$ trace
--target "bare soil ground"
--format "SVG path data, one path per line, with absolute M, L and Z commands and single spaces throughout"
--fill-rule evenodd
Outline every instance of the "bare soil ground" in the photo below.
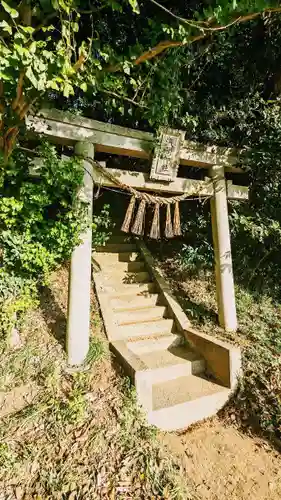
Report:
M 163 439 L 169 450 L 179 458 L 187 476 L 192 479 L 194 492 L 198 498 L 206 500 L 276 500 L 281 498 L 281 456 L 264 440 L 244 434 L 233 426 L 225 425 L 223 421 L 216 419 L 197 426 L 192 430 L 182 435 L 166 434 Z
M 186 500 L 276 500 L 281 498 L 281 457 L 266 441 L 242 432 L 221 417 L 205 422 L 182 434 L 158 434 L 146 426 L 134 403 L 134 399 L 108 352 L 94 296 L 92 303 L 92 329 L 94 341 L 92 352 L 93 365 L 90 372 L 72 377 L 64 373 L 65 358 L 63 347 L 64 342 L 67 295 L 67 269 L 62 269 L 54 275 L 50 285 L 42 294 L 41 307 L 30 313 L 22 329 L 23 347 L 15 351 L 1 353 L 0 364 L 1 403 L 0 460 L 0 500 L 45 500 L 49 499 L 68 500 L 122 499 L 149 500 L 179 499 Z

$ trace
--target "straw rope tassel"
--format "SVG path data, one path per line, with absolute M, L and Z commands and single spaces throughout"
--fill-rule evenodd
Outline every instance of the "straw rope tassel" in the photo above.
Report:
M 136 199 L 135 196 L 132 196 L 128 207 L 126 212 L 125 216 L 121 229 L 122 231 L 127 233 L 130 231 L 130 227 L 134 211 Z
M 180 212 L 179 207 L 179 203 L 178 200 L 175 204 L 174 212 L 173 227 L 174 236 L 181 236 L 182 234 L 181 229 Z
M 167 204 L 166 211 L 166 218 L 165 233 L 165 237 L 168 238 L 173 238 L 174 236 L 172 222 L 171 217 L 171 213 L 170 204 Z
M 145 213 L 146 203 L 144 199 L 142 199 L 139 205 L 135 220 L 133 226 L 131 230 L 132 233 L 138 235 L 142 235 L 144 226 Z
M 150 232 L 150 238 L 155 239 L 160 239 L 160 208 L 159 203 L 156 203 L 154 208 L 154 212 L 153 219 Z

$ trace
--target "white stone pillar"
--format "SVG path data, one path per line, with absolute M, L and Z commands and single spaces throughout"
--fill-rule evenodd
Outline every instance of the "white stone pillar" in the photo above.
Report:
M 90 302 L 91 280 L 92 233 L 93 188 L 93 166 L 86 160 L 83 161 L 84 173 L 83 184 L 80 191 L 80 196 L 88 202 L 88 212 L 87 216 L 88 227 L 81 236 L 81 244 L 73 250 L 71 260 L 69 282 L 68 311 L 67 326 L 67 358 L 69 366 L 79 366 L 84 362 L 88 352 L 89 347 L 90 325 Z M 94 158 L 94 147 L 92 143 L 76 143 L 75 150 L 75 154 L 87 157 Z
M 237 331 L 237 321 L 234 284 L 232 263 L 231 248 L 230 233 L 228 216 L 227 195 L 227 188 L 224 173 L 224 167 L 216 165 L 210 168 L 210 175 L 213 181 L 214 194 L 211 200 L 211 207 L 212 227 L 215 261 L 215 269 L 217 296 L 217 300 L 220 326 L 230 331 Z

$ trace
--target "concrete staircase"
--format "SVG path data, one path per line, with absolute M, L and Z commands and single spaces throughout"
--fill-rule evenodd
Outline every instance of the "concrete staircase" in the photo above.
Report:
M 122 235 L 113 237 L 104 247 L 97 248 L 93 255 L 96 269 L 101 269 L 93 275 L 96 291 L 110 345 L 118 360 L 133 379 L 136 386 L 139 401 L 146 413 L 149 422 L 164 430 L 177 430 L 185 428 L 191 424 L 215 414 L 227 401 L 235 383 L 226 384 L 222 377 L 215 377 L 206 358 L 202 355 L 203 349 L 196 350 L 196 342 L 189 341 L 169 301 L 165 300 L 167 290 L 164 294 L 150 267 L 136 241 Z M 199 335 L 201 343 L 202 337 L 198 332 L 190 331 L 194 335 Z M 181 310 L 181 317 L 185 314 Z

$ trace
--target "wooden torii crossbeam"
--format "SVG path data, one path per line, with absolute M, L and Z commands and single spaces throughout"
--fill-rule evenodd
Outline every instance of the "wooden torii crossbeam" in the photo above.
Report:
M 205 169 L 209 179 L 202 181 L 177 177 L 177 169 L 168 175 L 169 180 L 159 180 L 161 176 L 154 164 L 150 174 L 116 169 L 107 169 L 111 174 L 117 177 L 125 184 L 139 190 L 182 194 L 196 187 L 201 196 L 211 197 L 212 232 L 214 245 L 217 298 L 220 325 L 225 329 L 235 331 L 237 327 L 237 321 L 234 288 L 227 200 L 228 198 L 242 200 L 248 199 L 248 188 L 244 186 L 237 186 L 225 179 L 225 172 L 240 174 L 244 172 L 239 165 L 239 152 L 229 148 L 202 145 L 191 141 L 185 141 L 181 132 L 179 141 L 172 138 L 178 135 L 170 130 L 170 139 L 162 135 L 162 139 L 177 149 L 177 158 L 180 165 Z M 74 146 L 75 153 L 86 158 L 94 158 L 94 152 L 102 152 L 138 158 L 152 159 L 157 140 L 153 134 L 76 116 L 70 113 L 48 108 L 35 115 L 29 115 L 25 121 L 29 132 L 46 136 L 55 143 Z M 91 223 L 88 229 L 81 237 L 82 242 L 73 252 L 71 261 L 69 291 L 67 348 L 69 365 L 81 365 L 85 360 L 89 346 L 91 266 L 92 240 Z M 92 218 L 93 181 L 105 186 L 112 186 L 111 181 L 94 170 L 92 163 L 84 159 L 84 169 L 83 194 L 89 202 L 88 218 L 90 223 Z

